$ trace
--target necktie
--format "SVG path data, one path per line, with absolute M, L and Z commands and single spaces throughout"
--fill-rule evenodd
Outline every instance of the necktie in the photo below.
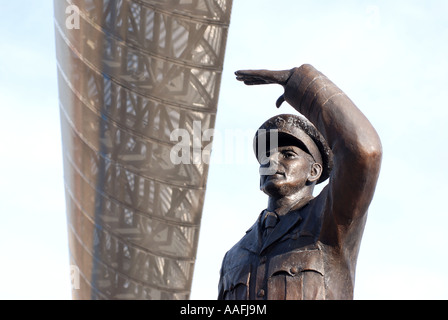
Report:
M 265 238 L 270 234 L 276 225 L 278 221 L 278 215 L 274 212 L 265 211 L 267 212 L 266 213 L 264 217 L 264 221 L 263 226 L 264 226 L 264 230 L 263 234 Z

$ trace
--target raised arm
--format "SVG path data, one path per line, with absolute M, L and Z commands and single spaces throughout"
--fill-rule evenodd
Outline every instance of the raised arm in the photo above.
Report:
M 366 213 L 372 199 L 379 173 L 382 154 L 381 142 L 375 130 L 369 121 L 347 96 L 333 83 L 325 76 L 310 65 L 302 65 L 301 67 L 283 71 L 254 70 L 236 71 L 237 79 L 249 85 L 276 83 L 282 85 L 285 89 L 285 93 L 277 101 L 278 108 L 285 100 L 299 112 L 310 120 L 325 137 L 333 153 L 334 166 L 327 189 L 327 214 L 331 214 L 330 221 L 340 233 L 355 220 L 362 219 Z M 324 224 L 324 228 L 328 227 L 328 220 Z

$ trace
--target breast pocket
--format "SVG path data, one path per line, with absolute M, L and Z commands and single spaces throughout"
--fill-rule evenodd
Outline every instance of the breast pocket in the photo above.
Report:
M 268 270 L 268 279 L 267 283 L 268 293 L 268 299 L 275 300 L 318 300 L 325 299 L 325 294 L 324 271 L 322 255 L 321 250 L 315 249 L 316 250 L 298 251 L 290 252 L 285 254 L 279 255 L 271 259 Z
M 248 265 L 242 265 L 234 268 L 230 270 L 223 275 L 222 284 L 223 288 L 222 299 L 227 300 L 249 300 L 249 292 L 250 266 Z

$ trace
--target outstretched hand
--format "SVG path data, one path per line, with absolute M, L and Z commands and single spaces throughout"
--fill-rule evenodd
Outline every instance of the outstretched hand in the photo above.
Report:
M 275 71 L 267 70 L 240 70 L 235 72 L 236 77 L 237 80 L 242 81 L 247 85 L 272 84 L 276 84 L 285 85 L 292 73 L 292 70 Z
M 240 70 L 235 72 L 236 79 L 243 82 L 247 85 L 277 84 L 285 86 L 288 80 L 293 73 L 293 69 L 291 70 L 274 71 L 268 70 Z M 276 103 L 277 109 L 285 101 L 284 96 L 285 95 L 281 95 Z

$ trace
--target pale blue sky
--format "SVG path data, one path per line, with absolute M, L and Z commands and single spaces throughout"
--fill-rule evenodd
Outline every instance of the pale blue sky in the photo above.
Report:
M 448 1 L 280 1 L 246 0 L 235 1 L 227 48 L 216 130 L 222 132 L 230 129 L 255 132 L 262 122 L 278 112 L 295 112 L 285 103 L 280 110 L 275 109 L 275 101 L 282 92 L 280 87 L 247 87 L 234 80 L 233 70 L 252 68 L 286 69 L 309 62 L 325 74 L 347 93 L 372 122 L 382 139 L 384 154 L 382 169 L 375 197 L 371 206 L 358 261 L 355 299 L 427 299 L 448 298 L 448 238 L 445 231 L 448 221 L 448 211 L 444 205 L 444 196 L 448 193 L 446 164 L 448 160 L 448 152 L 444 146 L 448 137 L 448 105 L 446 97 L 448 85 L 448 20 Z M 258 166 L 250 151 L 244 164 L 213 164 L 215 150 L 209 176 L 192 298 L 215 297 L 219 269 L 223 254 L 241 238 L 267 204 L 267 197 L 258 190 Z M 250 139 L 246 139 L 247 150 L 251 150 Z
M 375 197 L 371 206 L 358 261 L 355 299 L 448 299 L 448 238 L 445 231 L 448 221 L 444 198 L 448 194 L 447 177 L 448 152 L 445 147 L 448 136 L 448 106 L 446 97 L 448 85 L 448 18 L 448 1 L 340 1 L 234 0 L 216 127 L 221 134 L 242 132 L 249 138 L 264 120 L 279 112 L 295 112 L 285 104 L 277 111 L 274 104 L 281 91 L 281 87 L 247 87 L 234 80 L 233 71 L 240 69 L 253 68 L 286 69 L 310 62 L 343 89 L 372 122 L 382 139 L 384 151 L 383 165 Z M 55 58 L 52 0 L 0 2 L 0 144 L 1 148 L 0 167 L 0 250 L 2 257 L 0 268 L 0 299 L 70 299 L 70 287 Z M 192 299 L 216 299 L 220 263 L 225 253 L 249 228 L 266 204 L 267 198 L 258 189 L 258 165 L 249 152 L 240 160 L 219 161 L 220 151 L 215 149 L 212 156 L 192 293 Z M 235 152 L 252 148 L 248 138 L 233 148 Z

